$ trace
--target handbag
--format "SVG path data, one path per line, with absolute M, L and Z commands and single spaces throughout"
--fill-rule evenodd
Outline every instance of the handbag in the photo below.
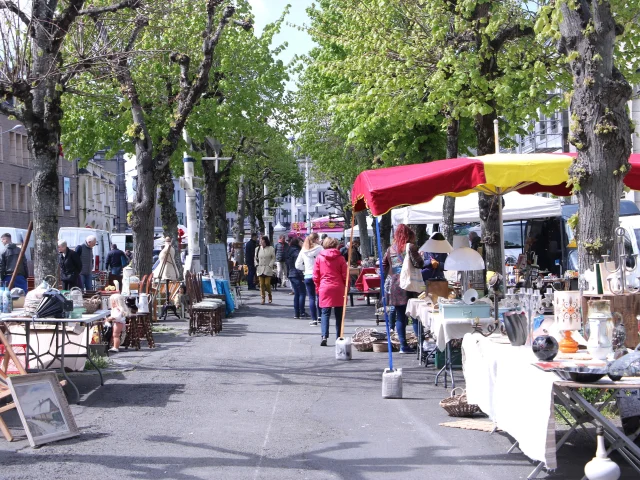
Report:
M 410 247 L 410 244 L 406 244 L 406 252 L 399 278 L 399 284 L 402 289 L 406 291 L 420 293 L 426 291 L 426 286 L 422 278 L 422 274 L 420 269 L 416 268 L 412 265 L 409 251 Z

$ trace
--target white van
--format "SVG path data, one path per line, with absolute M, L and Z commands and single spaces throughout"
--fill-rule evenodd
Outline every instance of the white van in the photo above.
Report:
M 59 231 L 58 240 L 65 240 L 69 248 L 75 250 L 76 246 L 85 242 L 87 236 L 93 235 L 97 238 L 97 243 L 93 248 L 94 260 L 95 262 L 93 271 L 106 271 L 105 265 L 106 257 L 111 248 L 111 235 L 108 231 L 88 228 L 68 227 L 62 227 Z
M 7 233 L 11 235 L 11 239 L 18 247 L 23 248 L 23 243 L 26 236 L 27 230 L 10 227 L 0 227 L 0 235 Z M 29 276 L 33 276 L 33 259 L 35 251 L 35 243 L 33 231 L 28 246 L 25 250 L 25 254 L 29 271 Z M 0 254 L 2 254 L 5 249 L 4 245 L 0 241 Z
M 120 250 L 124 252 L 127 250 L 133 251 L 133 233 L 111 233 L 111 242 L 117 245 Z

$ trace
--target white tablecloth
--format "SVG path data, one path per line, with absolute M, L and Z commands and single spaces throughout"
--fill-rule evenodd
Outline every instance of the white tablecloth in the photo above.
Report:
M 463 338 L 465 335 L 474 331 L 473 326 L 475 319 L 469 319 L 465 318 L 457 319 L 443 319 L 442 312 L 436 311 L 430 311 L 428 320 L 427 321 L 436 340 L 436 346 L 440 351 L 444 351 L 447 344 L 450 340 Z M 486 326 L 494 322 L 494 318 L 479 318 L 480 323 L 486 331 Z
M 531 364 L 537 360 L 529 347 L 514 347 L 508 344 L 499 344 L 481 335 L 465 335 L 462 346 L 463 352 L 463 367 L 466 384 L 468 402 L 477 405 L 502 429 L 518 441 L 520 450 L 531 459 L 544 462 L 547 468 L 552 469 L 557 468 L 555 430 L 555 420 L 553 406 L 553 383 L 558 379 L 554 373 L 542 371 Z
M 432 304 L 425 301 L 416 298 L 408 299 L 406 314 L 412 318 L 421 321 L 426 330 L 430 328 L 431 327 L 425 323 L 430 320 L 429 313 L 432 308 Z

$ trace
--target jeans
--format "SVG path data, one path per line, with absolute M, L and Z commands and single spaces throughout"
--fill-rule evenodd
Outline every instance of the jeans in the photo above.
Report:
M 406 325 L 407 327 L 406 305 L 395 305 L 396 319 L 396 331 L 401 344 L 401 348 L 409 348 L 406 340 Z
M 28 290 L 27 283 L 27 281 L 25 277 L 21 275 L 16 275 L 14 282 L 13 288 L 18 288 L 22 289 L 25 293 L 26 294 Z M 7 287 L 11 279 L 11 275 L 6 275 L 2 280 L 5 284 Z
M 304 315 L 305 303 L 306 295 L 306 291 L 305 287 L 303 283 L 303 279 L 298 277 L 290 277 L 289 280 L 294 293 L 294 317 L 300 317 Z
M 306 289 L 307 295 L 309 299 L 309 305 L 311 317 L 312 320 L 318 320 L 319 307 L 317 305 L 318 300 L 316 294 L 315 286 L 314 282 L 312 278 L 305 278 L 304 282 Z
M 256 269 L 255 265 L 248 265 L 248 276 L 247 281 L 248 285 L 248 289 L 252 290 L 257 288 L 256 287 L 255 282 L 254 282 L 256 274 Z
M 271 277 L 269 276 L 262 275 L 258 277 L 261 297 L 264 302 L 265 296 L 268 292 L 268 297 L 271 302 L 272 297 L 271 282 Z
M 328 338 L 329 334 L 329 324 L 331 312 L 332 308 L 334 309 L 334 313 L 336 318 L 336 339 L 340 338 L 340 332 L 341 328 L 343 311 L 343 306 L 338 307 L 326 307 L 322 308 L 321 324 L 322 338 Z
M 83 275 L 85 274 L 80 274 L 80 283 L 83 289 L 87 291 L 92 291 L 94 290 L 93 285 L 93 274 L 89 273 L 91 274 Z

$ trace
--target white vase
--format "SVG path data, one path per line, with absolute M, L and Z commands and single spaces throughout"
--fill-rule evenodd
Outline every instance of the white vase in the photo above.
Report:
M 599 426 L 596 431 L 597 435 L 597 448 L 595 457 L 585 465 L 584 473 L 588 480 L 618 480 L 621 474 L 619 466 L 617 464 L 607 457 L 603 434 L 604 432 L 603 427 Z

